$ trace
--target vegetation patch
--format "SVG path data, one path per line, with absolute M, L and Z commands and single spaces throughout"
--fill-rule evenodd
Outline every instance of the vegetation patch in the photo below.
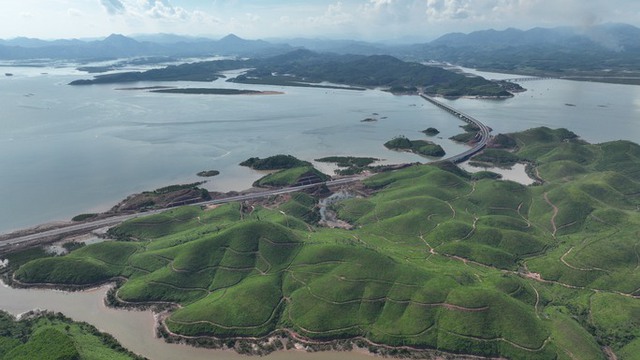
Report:
M 472 161 L 476 163 L 492 165 L 493 166 L 510 168 L 521 160 L 517 155 L 511 152 L 505 150 L 488 148 L 484 150 L 480 153 L 472 157 Z
M 386 90 L 387 91 L 393 94 L 400 95 L 413 95 L 418 93 L 418 89 L 414 86 L 394 86 Z
M 219 175 L 221 173 L 217 170 L 205 170 L 207 171 L 202 171 L 197 173 L 197 176 L 204 177 L 211 177 Z
M 469 143 L 473 143 L 477 139 L 476 132 L 464 132 L 466 133 L 461 133 L 450 137 L 449 139 L 460 143 L 465 143 L 465 144 Z
M 77 215 L 72 218 L 72 221 L 77 222 L 79 222 L 87 220 L 92 219 L 98 216 L 98 214 L 94 213 L 89 213 L 85 214 L 81 214 Z
M 507 149 L 512 149 L 516 148 L 517 144 L 516 140 L 512 137 L 508 135 L 502 134 L 498 134 L 490 139 L 488 146 L 489 147 Z
M 422 131 L 425 134 L 429 136 L 434 136 L 440 133 L 440 131 L 435 128 L 431 127 L 428 128 Z
M 189 204 L 212 199 L 209 193 L 206 189 L 198 187 L 205 182 L 196 182 L 198 183 L 172 185 L 165 187 L 159 188 L 153 191 L 146 191 L 139 194 L 135 194 L 128 197 L 110 210 L 111 213 L 127 212 L 169 207 Z
M 441 157 L 445 155 L 445 151 L 441 146 L 429 141 L 423 140 L 410 140 L 403 136 L 398 136 L 383 145 L 389 149 L 412 152 L 421 155 L 426 156 L 437 157 Z
M 118 360 L 131 359 L 145 359 L 122 347 L 111 335 L 99 331 L 94 327 L 84 322 L 75 322 L 59 313 L 55 314 L 47 312 L 43 313 L 27 313 L 17 320 L 5 312 L 0 312 L 0 359 L 23 359 L 27 360 L 36 359 L 91 359 L 100 360 L 114 359 Z
M 329 175 L 324 174 L 312 166 L 301 166 L 286 169 L 273 173 L 267 175 L 254 182 L 253 186 L 262 187 L 275 187 L 292 186 L 298 184 L 302 185 L 303 184 L 318 183 L 326 181 L 329 179 Z
M 351 175 L 355 174 L 360 173 L 366 170 L 372 170 L 371 164 L 375 162 L 380 161 L 380 159 L 369 157 L 336 156 L 332 156 L 330 157 L 326 157 L 314 160 L 319 162 L 334 163 L 339 167 L 344 169 L 335 170 L 338 175 Z
M 292 169 L 290 168 L 309 166 L 310 163 L 298 159 L 290 155 L 285 155 L 281 154 L 272 156 L 262 159 L 257 157 L 253 157 L 246 160 L 240 163 L 241 166 L 249 167 L 255 170 L 271 170 Z

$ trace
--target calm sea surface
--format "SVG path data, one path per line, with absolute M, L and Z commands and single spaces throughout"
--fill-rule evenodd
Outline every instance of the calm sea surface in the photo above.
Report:
M 140 83 L 123 85 L 67 86 L 68 82 L 88 75 L 68 75 L 58 69 L 5 68 L 13 77 L 0 76 L 0 106 L 2 110 L 0 140 L 0 233 L 44 222 L 67 219 L 79 213 L 106 210 L 130 194 L 173 184 L 201 181 L 195 174 L 203 170 L 215 169 L 222 173 L 204 185 L 212 191 L 245 190 L 263 174 L 238 166 L 239 162 L 254 156 L 264 157 L 281 153 L 291 154 L 305 160 L 334 155 L 371 156 L 384 159 L 384 163 L 425 162 L 430 160 L 413 154 L 388 151 L 382 144 L 395 136 L 404 135 L 412 139 L 426 138 L 420 131 L 432 125 L 441 130 L 441 139 L 433 138 L 452 154 L 463 150 L 465 146 L 446 140 L 460 131 L 459 123 L 442 111 L 413 96 L 394 96 L 378 90 L 359 91 L 243 85 L 224 83 Z M 284 91 L 283 95 L 239 96 L 164 94 L 115 89 L 126 86 L 144 87 L 160 85 L 191 87 L 241 87 L 254 89 Z M 366 118 L 376 118 L 376 122 L 360 122 Z M 42 75 L 46 71 L 61 72 Z
M 205 188 L 220 191 L 247 189 L 261 174 L 236 164 L 250 157 L 288 153 L 305 160 L 334 155 L 372 156 L 384 159 L 384 163 L 425 162 L 430 160 L 413 154 L 388 151 L 382 144 L 398 134 L 417 139 L 426 137 L 418 131 L 433 126 L 441 131 L 440 138 L 433 138 L 451 155 L 465 148 L 446 139 L 459 132 L 460 121 L 414 96 L 394 96 L 378 90 L 356 91 L 230 84 L 221 80 L 214 83 L 140 83 L 121 85 L 67 86 L 71 80 L 90 77 L 69 67 L 49 68 L 4 68 L 15 76 L 0 78 L 0 233 L 55 220 L 64 220 L 81 213 L 107 210 L 129 194 L 177 183 L 201 181 L 195 174 L 199 171 L 213 169 L 221 171 L 221 175 L 210 179 Z M 625 139 L 635 141 L 640 138 L 640 87 L 559 80 L 523 82 L 528 91 L 507 100 L 458 99 L 445 102 L 474 116 L 493 128 L 495 133 L 517 131 L 537 126 L 566 127 L 591 142 Z M 283 91 L 283 95 L 235 96 L 160 94 L 137 90 L 116 90 L 122 87 L 142 87 L 159 85 L 189 87 L 228 87 Z M 511 77 L 503 74 L 479 73 L 489 78 Z M 360 122 L 368 117 L 375 118 L 377 122 Z

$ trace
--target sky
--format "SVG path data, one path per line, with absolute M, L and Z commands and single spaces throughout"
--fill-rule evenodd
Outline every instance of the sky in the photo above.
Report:
M 566 26 L 587 27 L 602 23 L 621 22 L 640 27 L 640 0 L 341 0 L 301 0 L 295 1 L 273 0 L 0 0 L 0 38 L 7 39 L 21 36 L 48 39 L 71 38 L 101 38 L 113 33 L 128 35 L 159 33 L 168 33 L 219 38 L 231 33 L 247 39 L 262 39 L 302 37 L 336 39 L 353 39 L 371 41 L 404 41 L 431 40 L 450 32 L 468 32 L 492 28 L 497 29 Z

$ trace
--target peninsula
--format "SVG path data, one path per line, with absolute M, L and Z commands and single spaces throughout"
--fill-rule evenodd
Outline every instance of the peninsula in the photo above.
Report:
M 354 226 L 352 231 L 320 227 L 314 214 L 318 199 L 313 195 L 279 196 L 266 202 L 232 203 L 210 210 L 186 206 L 148 217 L 131 220 L 109 231 L 116 240 L 82 247 L 65 256 L 15 259 L 13 281 L 24 286 L 50 285 L 87 287 L 120 278 L 126 278 L 108 298 L 113 305 L 147 306 L 161 302 L 177 304 L 158 323 L 158 332 L 171 340 L 261 354 L 297 343 L 310 347 L 347 349 L 356 344 L 389 355 L 418 354 L 435 350 L 494 357 L 552 359 L 568 350 L 581 359 L 602 358 L 602 346 L 623 356 L 634 354 L 640 340 L 637 318 L 640 279 L 635 271 L 635 255 L 640 185 L 634 178 L 640 171 L 640 145 L 625 141 L 589 145 L 567 129 L 538 128 L 519 133 L 501 135 L 487 146 L 510 151 L 518 160 L 531 164 L 531 171 L 544 182 L 538 187 L 487 178 L 477 179 L 448 162 L 416 166 L 367 178 L 362 185 L 368 196 L 343 200 L 333 207 L 340 219 Z

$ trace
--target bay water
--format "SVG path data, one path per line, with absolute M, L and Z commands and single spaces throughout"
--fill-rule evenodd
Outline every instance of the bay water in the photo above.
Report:
M 39 69 L 37 73 L 31 68 L 4 68 L 15 76 L 0 78 L 0 127 L 0 233 L 55 220 L 64 220 L 78 214 L 106 210 L 130 194 L 178 183 L 189 183 L 204 180 L 195 174 L 204 170 L 219 170 L 221 175 L 210 179 L 204 186 L 215 191 L 245 190 L 263 174 L 237 165 L 248 157 L 290 154 L 307 161 L 332 155 L 370 156 L 382 159 L 381 164 L 431 161 L 426 158 L 410 153 L 390 151 L 382 145 L 395 136 L 403 135 L 413 139 L 426 138 L 420 131 L 432 126 L 441 130 L 441 136 L 432 139 L 453 155 L 466 147 L 446 139 L 460 132 L 460 122 L 415 96 L 395 96 L 379 90 L 362 91 L 230 84 L 222 80 L 211 83 L 182 82 L 79 86 L 68 86 L 68 82 L 88 75 L 48 73 L 57 69 Z M 282 95 L 198 95 L 153 93 L 142 90 L 117 90 L 128 86 L 228 87 L 280 91 Z M 369 117 L 375 121 L 361 122 Z

